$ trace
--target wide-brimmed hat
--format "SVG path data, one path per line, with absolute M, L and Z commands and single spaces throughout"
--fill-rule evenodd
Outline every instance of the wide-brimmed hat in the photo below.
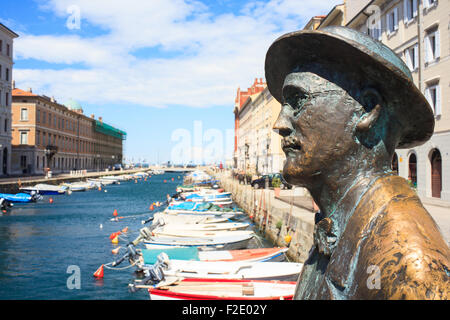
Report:
M 282 89 L 285 77 L 296 68 L 311 62 L 344 65 L 346 70 L 363 73 L 365 78 L 377 88 L 392 109 L 390 113 L 399 121 L 403 130 L 397 148 L 410 148 L 421 144 L 428 140 L 433 134 L 435 121 L 433 111 L 427 100 L 413 82 L 411 74 L 407 66 L 390 48 L 366 35 L 355 30 L 343 27 L 328 27 L 321 30 L 304 30 L 288 33 L 276 39 L 267 51 L 265 63 L 265 73 L 268 89 L 275 99 L 282 103 Z

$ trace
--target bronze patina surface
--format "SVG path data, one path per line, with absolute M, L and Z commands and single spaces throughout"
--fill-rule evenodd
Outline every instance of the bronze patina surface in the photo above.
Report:
M 287 34 L 276 40 L 266 54 L 266 77 L 269 91 L 283 106 L 274 128 L 283 136 L 282 145 L 287 158 L 282 175 L 290 183 L 307 188 L 322 212 L 323 219 L 317 222 L 314 232 L 314 244 L 298 281 L 295 298 L 300 299 L 449 299 L 450 251 L 436 224 L 421 203 L 417 195 L 403 178 L 394 175 L 391 169 L 391 159 L 396 148 L 410 148 L 423 143 L 431 137 L 434 129 L 434 117 L 431 108 L 422 94 L 415 86 L 407 66 L 389 48 L 365 35 L 353 30 L 341 27 L 333 27 L 318 31 L 300 31 Z

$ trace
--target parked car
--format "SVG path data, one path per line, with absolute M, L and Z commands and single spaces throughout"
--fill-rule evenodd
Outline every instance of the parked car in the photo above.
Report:
M 292 189 L 293 186 L 286 182 L 282 176 L 281 174 L 277 173 L 273 174 L 262 175 L 260 178 L 252 180 L 251 185 L 253 187 L 256 189 L 263 188 L 265 188 L 266 182 L 266 178 L 268 178 L 269 182 L 269 187 L 273 187 L 272 182 L 273 178 L 277 177 L 281 180 L 281 184 L 280 188 L 283 189 Z

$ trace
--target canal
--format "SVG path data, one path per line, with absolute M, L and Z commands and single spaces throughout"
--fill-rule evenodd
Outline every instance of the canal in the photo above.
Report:
M 134 277 L 132 268 L 121 271 L 105 269 L 103 280 L 97 280 L 92 276 L 99 266 L 117 259 L 110 251 L 118 246 L 112 244 L 109 235 L 126 227 L 129 228 L 129 239 L 133 240 L 142 226 L 141 221 L 151 216 L 150 206 L 153 202 L 165 200 L 167 194 L 175 194 L 176 186 L 182 182 L 182 175 L 174 173 L 169 173 L 162 175 L 154 175 L 146 181 L 142 180 L 123 182 L 119 185 L 106 186 L 100 191 L 96 189 L 84 192 L 75 192 L 70 195 L 48 196 L 36 203 L 24 204 L 16 204 L 10 212 L 0 217 L 0 299 L 148 299 L 148 294 L 144 291 L 129 293 L 126 286 Z M 74 268 L 79 270 L 81 275 L 80 290 L 67 285 L 70 276 L 74 275 Z M 143 215 L 133 218 L 124 218 L 117 222 L 110 221 L 116 209 L 119 216 Z M 126 245 L 126 238 L 122 236 L 119 245 Z M 49 202 L 51 196 L 53 203 Z
M 133 240 L 138 236 L 139 229 L 143 227 L 141 221 L 151 217 L 158 209 L 150 212 L 150 205 L 154 202 L 166 200 L 166 194 L 175 194 L 177 185 L 182 183 L 183 176 L 178 173 L 168 173 L 161 175 L 154 175 L 150 178 L 123 182 L 119 185 L 106 186 L 100 191 L 96 189 L 83 192 L 75 192 L 70 195 L 46 196 L 36 203 L 14 205 L 10 212 L 0 216 L 0 299 L 41 300 L 112 300 L 137 300 L 150 298 L 144 289 L 135 293 L 129 293 L 127 286 L 135 278 L 133 267 L 121 271 L 104 268 L 104 278 L 100 280 L 93 277 L 93 273 L 102 265 L 117 259 L 123 255 L 113 255 L 111 251 L 119 246 L 124 247 L 128 241 Z M 123 229 L 128 226 L 128 236 L 121 235 L 119 245 L 112 244 L 109 235 Z M 251 242 L 249 247 L 272 246 L 269 242 L 257 238 Z M 74 270 L 79 270 L 80 278 L 80 288 L 74 288 Z M 114 210 L 123 218 L 116 222 L 111 221 Z M 126 267 L 129 262 L 124 262 L 118 267 Z

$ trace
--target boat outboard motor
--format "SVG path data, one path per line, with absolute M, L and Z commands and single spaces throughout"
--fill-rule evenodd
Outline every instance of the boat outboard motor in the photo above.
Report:
M 2 210 L 6 210 L 11 207 L 13 206 L 13 204 L 5 199 L 4 198 L 0 198 L 0 209 Z
M 120 259 L 113 262 L 112 263 L 112 267 L 114 267 L 118 265 L 128 258 L 131 263 L 135 261 L 135 260 L 139 258 L 139 254 L 137 253 L 135 248 L 133 244 L 131 243 L 130 242 L 127 246 L 127 253 L 121 258 Z
M 160 226 L 159 221 L 158 222 L 149 227 L 145 227 L 141 229 L 140 230 L 140 234 L 134 241 L 130 242 L 135 246 L 141 242 L 143 240 L 150 240 L 152 236 L 152 230 L 153 230 Z
M 150 268 L 144 271 L 146 276 L 145 278 L 139 281 L 140 286 L 141 285 L 151 285 L 156 284 L 164 280 L 165 278 L 163 270 L 164 266 L 164 260 L 163 258 L 160 262 L 158 255 L 158 261 Z M 140 288 L 136 288 L 136 282 L 132 283 L 134 284 L 129 284 L 129 289 L 131 293 L 137 292 Z

